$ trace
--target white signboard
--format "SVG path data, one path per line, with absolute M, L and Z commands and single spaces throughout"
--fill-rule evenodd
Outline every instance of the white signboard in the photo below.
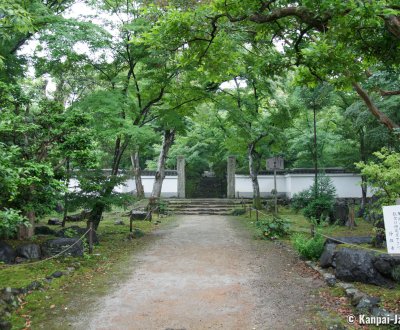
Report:
M 385 227 L 386 237 L 387 249 L 389 254 L 400 254 L 400 205 L 396 205 L 394 206 L 384 206 L 383 211 Z
M 269 170 L 279 169 L 283 170 L 284 168 L 284 159 L 281 157 L 275 157 L 267 159 L 266 165 Z

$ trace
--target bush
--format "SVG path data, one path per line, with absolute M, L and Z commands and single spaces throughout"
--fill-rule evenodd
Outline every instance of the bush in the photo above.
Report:
M 2 211 L 0 211 L 0 238 L 11 238 L 15 236 L 17 232 L 20 225 L 24 225 L 26 226 L 30 225 L 28 220 L 24 217 L 20 215 L 20 211 L 19 211 L 12 209 L 6 209 Z
M 326 176 L 319 176 L 317 186 L 317 191 L 315 191 L 315 183 L 309 188 L 298 193 L 293 196 L 291 203 L 291 207 L 297 212 L 303 210 L 303 215 L 309 219 L 314 218 L 319 222 L 321 218 L 326 218 L 331 212 L 335 203 L 336 191 L 335 187 L 334 187 L 330 178 Z
M 242 208 L 236 208 L 238 209 L 234 209 L 232 212 L 232 215 L 237 216 L 243 215 L 246 214 L 246 209 Z
M 323 251 L 324 247 L 325 239 L 321 235 L 317 235 L 310 239 L 307 235 L 297 233 L 293 237 L 293 244 L 298 253 L 303 257 L 310 260 L 315 260 L 319 259 Z
M 400 265 L 395 266 L 392 270 L 392 276 L 394 280 L 398 283 L 400 283 Z
M 261 220 L 256 223 L 257 227 L 262 230 L 263 236 L 264 238 L 273 239 L 286 236 L 289 234 L 290 224 L 288 220 L 281 218 L 277 217 L 273 217 L 273 218 L 266 220 Z

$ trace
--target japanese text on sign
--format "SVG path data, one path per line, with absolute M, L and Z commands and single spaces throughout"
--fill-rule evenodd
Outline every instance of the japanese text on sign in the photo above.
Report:
M 396 205 L 394 206 L 384 206 L 383 211 L 385 227 L 386 237 L 387 248 L 389 254 L 400 254 L 400 205 Z

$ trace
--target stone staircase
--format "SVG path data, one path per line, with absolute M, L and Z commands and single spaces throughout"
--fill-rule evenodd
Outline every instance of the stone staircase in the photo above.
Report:
M 230 215 L 234 209 L 244 207 L 241 205 L 245 204 L 248 205 L 249 202 L 245 202 L 239 199 L 228 199 L 206 198 L 199 199 L 166 199 L 168 213 L 174 214 L 197 215 Z

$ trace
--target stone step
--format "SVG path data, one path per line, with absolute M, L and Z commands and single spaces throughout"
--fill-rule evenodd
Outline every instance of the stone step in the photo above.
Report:
M 214 211 L 210 210 L 204 211 L 194 211 L 183 210 L 179 211 L 173 212 L 174 215 L 231 215 L 231 212 L 221 211 Z
M 198 204 L 172 204 L 168 205 L 168 208 L 215 208 L 237 208 L 242 206 L 228 205 L 220 205 L 214 204 L 216 205 Z
M 197 207 L 194 207 L 190 208 L 169 208 L 167 209 L 173 212 L 178 211 L 188 210 L 186 211 L 231 211 L 235 208 L 211 208 Z

